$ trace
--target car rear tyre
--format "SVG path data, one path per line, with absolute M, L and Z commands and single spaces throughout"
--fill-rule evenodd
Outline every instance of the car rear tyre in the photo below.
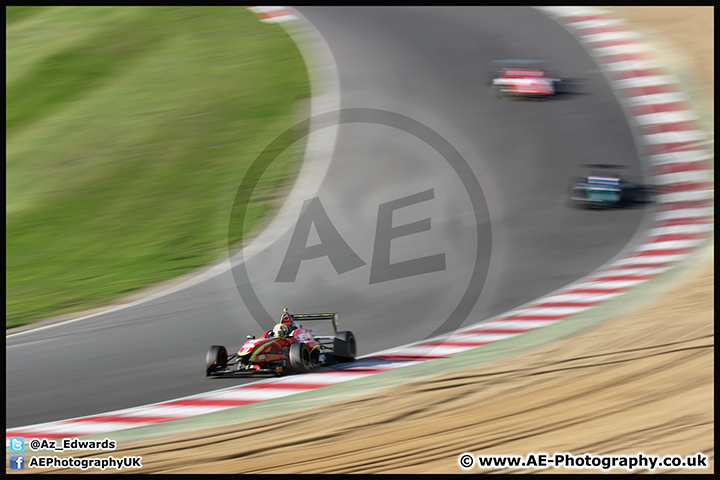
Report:
M 349 331 L 341 331 L 343 332 L 338 332 L 334 339 L 334 351 L 336 359 L 340 362 L 351 362 L 355 360 L 356 352 L 356 341 L 353 333 Z
M 206 357 L 206 376 L 211 376 L 211 374 L 227 367 L 228 354 L 226 348 L 220 345 L 213 345 L 209 350 Z
M 293 371 L 297 373 L 304 373 L 310 370 L 312 366 L 310 352 L 306 343 L 295 343 L 290 346 L 289 354 L 290 366 Z

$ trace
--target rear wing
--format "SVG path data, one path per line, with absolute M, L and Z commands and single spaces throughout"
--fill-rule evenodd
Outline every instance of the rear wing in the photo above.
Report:
M 613 164 L 584 164 L 580 166 L 582 167 L 592 169 L 622 169 L 629 168 L 625 165 Z
M 338 313 L 313 313 L 309 314 L 290 314 L 293 319 L 298 322 L 315 321 L 332 321 L 333 327 L 336 334 L 338 331 Z
M 495 60 L 490 62 L 491 68 L 497 75 L 507 71 L 511 71 L 515 72 L 519 75 L 521 71 L 526 71 L 527 76 L 544 76 L 546 69 L 546 65 L 544 61 L 540 60 L 530 60 L 509 59 L 505 60 Z
M 491 64 L 497 67 L 502 68 L 524 68 L 541 69 L 545 66 L 545 62 L 541 60 L 513 59 L 506 59 L 502 60 L 495 60 L 491 61 Z
M 587 183 L 591 184 L 600 185 L 618 186 L 620 183 L 620 179 L 616 177 L 591 176 L 590 176 L 588 176 Z

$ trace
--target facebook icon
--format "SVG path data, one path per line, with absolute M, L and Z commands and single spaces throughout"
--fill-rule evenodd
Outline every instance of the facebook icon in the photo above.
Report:
M 22 455 L 11 455 L 10 458 L 10 469 L 13 470 L 24 470 L 24 456 Z

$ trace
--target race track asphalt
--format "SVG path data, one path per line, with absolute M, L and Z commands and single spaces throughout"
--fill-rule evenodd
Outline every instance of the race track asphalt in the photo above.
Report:
M 641 176 L 636 146 L 620 105 L 590 56 L 567 31 L 535 9 L 523 7 L 398 8 L 303 7 L 298 9 L 324 37 L 338 66 L 340 93 L 340 122 L 333 160 L 316 193 L 294 206 L 299 221 L 289 223 L 286 232 L 242 265 L 186 289 L 129 308 L 54 327 L 6 337 L 6 424 L 8 428 L 93 414 L 167 400 L 251 381 L 242 379 L 208 379 L 204 377 L 205 352 L 214 343 L 237 349 L 247 334 L 260 334 L 277 320 L 284 306 L 295 312 L 340 312 L 340 327 L 355 332 L 361 355 L 419 340 L 497 315 L 570 283 L 608 262 L 630 242 L 644 219 L 644 208 L 587 212 L 567 207 L 565 194 L 570 176 L 581 174 L 580 163 L 626 164 L 628 176 Z M 498 99 L 488 87 L 492 60 L 508 58 L 543 59 L 558 75 L 583 80 L 574 91 L 547 101 L 509 101 Z M 329 327 L 309 324 L 320 335 Z

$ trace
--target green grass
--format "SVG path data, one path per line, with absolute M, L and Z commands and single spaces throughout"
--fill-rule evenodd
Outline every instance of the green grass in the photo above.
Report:
M 309 82 L 299 51 L 280 26 L 261 23 L 243 7 L 6 7 L 6 43 L 6 261 L 6 328 L 101 305 L 132 291 L 195 269 L 218 258 L 227 248 L 229 230 L 231 243 L 241 241 L 231 215 L 238 185 L 262 149 L 299 119 L 299 102 L 309 97 Z M 245 232 L 252 234 L 268 220 L 299 167 L 301 146 L 297 145 L 280 156 L 261 177 L 246 217 Z

